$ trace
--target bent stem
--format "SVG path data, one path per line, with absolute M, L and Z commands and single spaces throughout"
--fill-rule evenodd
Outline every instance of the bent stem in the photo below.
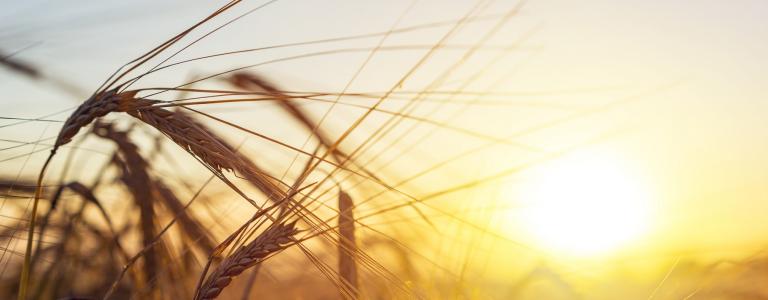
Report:
M 54 147 L 45 162 L 38 177 L 33 203 L 29 225 L 23 265 L 19 285 L 19 291 L 17 300 L 26 300 L 27 291 L 30 280 L 31 255 L 34 235 L 34 230 L 36 219 L 38 203 L 42 193 L 42 183 L 47 167 L 54 156 L 57 149 Z

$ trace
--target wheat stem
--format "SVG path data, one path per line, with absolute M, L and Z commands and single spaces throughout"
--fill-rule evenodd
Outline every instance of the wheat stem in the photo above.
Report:
M 42 184 L 46 170 L 56 152 L 56 148 L 53 148 L 45 162 L 39 174 L 37 181 L 31 214 L 30 218 L 24 259 L 19 285 L 19 291 L 17 299 L 22 300 L 26 299 L 27 292 L 30 281 L 30 273 L 32 248 L 34 235 L 34 229 L 36 225 L 36 219 L 38 203 L 42 193 Z

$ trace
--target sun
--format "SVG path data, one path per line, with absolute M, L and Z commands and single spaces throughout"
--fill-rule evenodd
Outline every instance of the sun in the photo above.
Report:
M 650 217 L 649 188 L 633 171 L 626 162 L 609 152 L 591 151 L 583 151 L 571 154 L 537 167 L 521 187 L 519 196 L 523 206 L 517 215 L 525 228 L 544 250 L 570 255 L 587 256 L 608 252 L 637 239 L 647 231 Z

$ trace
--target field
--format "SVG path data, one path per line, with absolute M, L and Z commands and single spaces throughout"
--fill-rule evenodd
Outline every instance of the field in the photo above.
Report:
M 689 1 L 663 2 L 530 0 L 386 1 L 76 1 L 0 2 L 0 184 L 0 299 L 768 299 L 768 255 L 764 254 L 768 232 L 768 136 L 766 132 L 768 60 L 768 4 L 755 0 L 728 3 Z

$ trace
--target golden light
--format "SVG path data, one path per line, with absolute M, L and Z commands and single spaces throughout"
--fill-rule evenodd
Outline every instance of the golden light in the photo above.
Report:
M 520 217 L 524 227 L 544 250 L 575 256 L 588 256 L 608 252 L 638 238 L 647 231 L 650 217 L 649 189 L 631 169 L 626 162 L 609 153 L 593 151 L 585 151 L 570 155 L 543 165 L 533 171 L 529 180 L 525 182 L 519 195 L 525 206 Z

